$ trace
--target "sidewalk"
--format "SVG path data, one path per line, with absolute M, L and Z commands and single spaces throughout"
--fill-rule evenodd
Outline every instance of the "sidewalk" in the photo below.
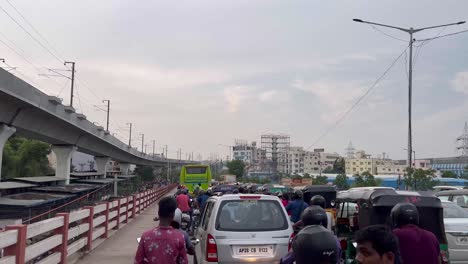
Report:
M 88 254 L 76 263 L 83 264 L 93 264 L 97 263 L 102 264 L 129 264 L 133 263 L 138 244 L 137 243 L 136 238 L 141 236 L 139 235 L 158 224 L 152 220 L 157 214 L 158 203 L 156 202 L 141 214 L 137 216 L 135 220 L 132 221 L 117 232 Z M 175 190 L 165 195 L 174 195 Z

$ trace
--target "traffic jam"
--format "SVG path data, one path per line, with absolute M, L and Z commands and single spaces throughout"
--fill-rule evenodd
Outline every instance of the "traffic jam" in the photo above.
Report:
M 214 185 L 206 191 L 201 189 L 191 193 L 181 185 L 175 196 L 186 195 L 190 198 L 190 210 L 185 210 L 181 217 L 183 228 L 191 237 L 193 263 L 248 263 L 252 262 L 275 263 L 432 263 L 430 262 L 407 262 L 412 257 L 406 255 L 429 255 L 423 244 L 415 250 L 420 254 L 408 253 L 400 246 L 406 244 L 402 241 L 391 257 L 380 256 L 380 260 L 376 262 L 369 261 L 369 253 L 365 253 L 356 238 L 372 231 L 373 227 L 383 226 L 389 230 L 390 235 L 398 227 L 398 221 L 405 221 L 424 231 L 435 240 L 437 263 L 468 263 L 468 189 L 462 189 L 425 192 L 402 191 L 384 187 L 370 187 L 354 188 L 344 191 L 337 191 L 334 186 L 307 186 L 297 190 L 279 185 L 267 185 L 259 186 L 243 184 Z M 332 252 L 320 248 L 330 238 Z M 329 256 L 322 261 L 318 261 L 324 254 Z M 320 226 L 320 230 L 313 230 L 313 226 Z M 397 207 L 404 208 L 398 212 Z M 412 207 L 415 215 L 411 215 Z M 303 254 L 305 258 L 300 259 Z

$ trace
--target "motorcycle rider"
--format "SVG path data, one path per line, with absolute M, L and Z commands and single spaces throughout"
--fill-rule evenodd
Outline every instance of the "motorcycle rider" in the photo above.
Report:
M 302 192 L 298 190 L 294 192 L 293 197 L 293 201 L 290 202 L 286 207 L 286 211 L 291 211 L 291 221 L 295 223 L 299 221 L 301 217 L 301 213 L 306 209 L 308 205 L 303 201 L 302 196 Z
M 182 221 L 182 211 L 178 208 L 177 208 L 174 214 L 174 217 L 171 223 L 171 226 L 181 232 L 184 236 L 186 249 L 187 249 L 187 254 L 192 255 L 196 254 L 195 253 L 194 247 L 187 232 L 185 230 L 181 229 Z
M 306 208 L 302 214 L 301 219 L 305 226 L 295 237 L 292 246 L 294 252 L 291 252 L 281 260 L 281 264 L 298 263 L 296 264 L 309 263 L 312 259 L 315 263 L 326 264 L 335 264 L 340 263 L 341 248 L 337 238 L 330 231 L 325 228 L 327 224 L 327 217 L 325 211 L 318 206 L 311 206 Z
M 392 223 L 396 228 L 392 231 L 398 239 L 403 263 L 414 263 L 437 264 L 441 263 L 439 242 L 435 235 L 431 232 L 423 229 L 419 227 L 419 213 L 417 207 L 411 203 L 399 203 L 392 208 L 391 215 Z

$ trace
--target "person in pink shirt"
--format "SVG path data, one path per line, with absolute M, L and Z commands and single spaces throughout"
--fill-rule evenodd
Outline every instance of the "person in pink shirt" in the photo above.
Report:
M 177 201 L 177 206 L 181 211 L 185 213 L 189 213 L 191 209 L 189 203 L 190 199 L 188 195 L 187 194 L 187 190 L 185 189 L 178 195 L 176 199 Z
M 183 234 L 177 230 L 170 226 L 174 217 L 175 211 L 177 208 L 177 201 L 172 197 L 165 197 L 159 201 L 159 206 L 158 213 L 160 222 L 158 227 L 154 228 L 143 233 L 140 240 L 134 262 L 136 264 L 150 263 L 159 264 L 187 264 L 188 260 L 185 243 L 185 239 Z

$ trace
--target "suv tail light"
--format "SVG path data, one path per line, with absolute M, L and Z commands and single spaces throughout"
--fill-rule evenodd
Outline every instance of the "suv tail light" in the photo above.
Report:
M 291 251 L 293 240 L 294 242 L 295 233 L 292 233 L 290 236 L 288 246 L 288 252 Z
M 448 252 L 444 250 L 441 250 L 440 255 L 441 253 L 442 264 L 447 264 L 449 263 Z
M 340 239 L 340 245 L 342 250 L 345 251 L 347 250 L 347 246 L 348 242 L 346 239 L 342 239 L 341 241 Z
M 218 262 L 217 248 L 215 238 L 210 234 L 207 235 L 206 255 L 206 261 L 211 262 Z

